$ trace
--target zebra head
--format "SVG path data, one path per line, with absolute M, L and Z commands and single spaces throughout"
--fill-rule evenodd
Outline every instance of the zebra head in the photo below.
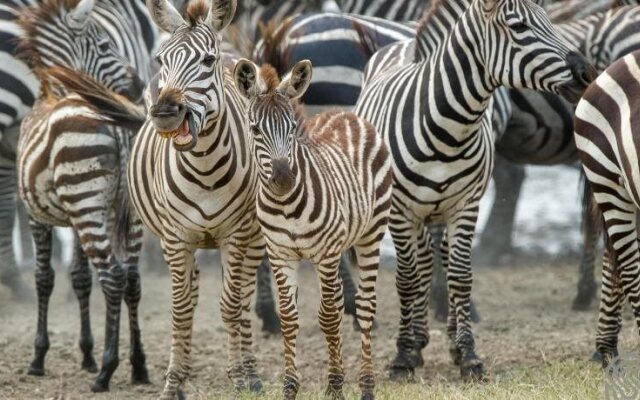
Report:
M 236 4 L 235 0 L 213 0 L 210 8 L 202 1 L 191 2 L 187 10 L 187 22 L 167 0 L 147 0 L 147 6 L 155 23 L 163 30 L 171 34 L 170 38 L 161 46 L 156 58 L 161 67 L 158 74 L 157 85 L 158 94 L 150 106 L 150 118 L 157 132 L 164 137 L 172 139 L 174 148 L 179 151 L 187 151 L 195 147 L 199 134 L 207 129 L 219 116 L 224 104 L 223 65 L 220 52 L 221 32 L 229 23 L 234 15 Z
M 107 34 L 92 17 L 95 0 L 45 0 L 35 5 L 24 9 L 18 22 L 26 34 L 20 38 L 19 53 L 36 72 L 55 66 L 66 67 L 90 76 L 110 89 L 133 100 L 137 100 L 141 97 L 144 85 L 135 71 L 124 58 L 119 55 Z
M 300 119 L 296 100 L 304 94 L 311 81 L 312 69 L 310 61 L 306 60 L 299 61 L 285 77 L 280 81 L 275 69 L 268 64 L 259 68 L 249 60 L 243 59 L 236 64 L 234 72 L 234 81 L 239 91 L 248 101 L 247 114 L 250 130 L 249 139 L 257 164 L 262 183 L 267 185 L 270 190 L 277 195 L 284 196 L 294 188 L 296 167 L 294 163 L 295 139 L 302 127 L 298 123 Z
M 482 21 L 477 31 L 473 26 L 465 29 L 464 35 L 479 36 L 482 43 L 480 47 L 486 71 L 494 84 L 514 88 L 527 88 L 552 92 L 560 95 L 572 102 L 577 102 L 588 85 L 597 75 L 592 66 L 573 48 L 563 39 L 551 23 L 546 13 L 541 7 L 530 0 L 476 0 L 478 16 Z

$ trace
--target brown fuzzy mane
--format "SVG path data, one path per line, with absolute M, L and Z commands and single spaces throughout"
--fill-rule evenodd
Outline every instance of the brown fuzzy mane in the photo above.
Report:
M 431 20 L 444 1 L 445 0 L 435 0 L 431 2 L 431 5 L 426 10 L 418 21 L 418 24 L 416 30 L 418 34 L 426 29 L 427 25 L 431 22 Z
M 39 4 L 23 8 L 20 17 L 17 22 L 20 27 L 24 30 L 25 34 L 19 39 L 18 43 L 16 56 L 26 62 L 32 69 L 37 69 L 43 67 L 39 52 L 37 51 L 36 38 L 39 35 L 38 30 L 39 26 L 54 22 L 62 16 L 62 10 L 68 11 L 74 9 L 80 0 L 44 0 Z
M 283 42 L 289 34 L 289 30 L 292 22 L 292 18 L 288 18 L 279 24 L 272 21 L 266 24 L 261 22 L 259 26 L 262 39 L 262 47 L 256 57 L 255 61 L 259 64 L 270 64 L 280 74 L 284 74 L 290 66 L 291 62 L 290 48 L 283 52 Z
M 207 18 L 209 10 L 209 4 L 203 0 L 195 0 L 189 2 L 186 12 L 186 21 L 192 28 L 199 23 L 201 23 Z
M 276 70 L 272 65 L 268 64 L 263 64 L 260 68 L 259 74 L 260 74 L 262 80 L 266 86 L 267 92 L 271 92 L 271 91 L 275 90 L 280 83 L 280 79 Z

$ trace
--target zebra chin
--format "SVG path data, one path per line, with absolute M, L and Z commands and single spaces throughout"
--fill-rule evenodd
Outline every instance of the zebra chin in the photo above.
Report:
M 288 160 L 283 159 L 272 160 L 272 172 L 267 184 L 269 190 L 277 196 L 285 196 L 293 190 L 295 183 L 295 177 L 289 165 Z
M 567 63 L 569 66 L 573 79 L 570 81 L 559 86 L 557 92 L 561 96 L 571 103 L 577 103 L 580 99 L 585 91 L 591 83 L 597 76 L 597 72 L 593 66 L 589 64 L 585 58 L 580 53 L 570 52 L 567 56 Z

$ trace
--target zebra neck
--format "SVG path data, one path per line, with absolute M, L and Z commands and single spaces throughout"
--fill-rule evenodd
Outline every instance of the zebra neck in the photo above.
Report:
M 208 121 L 204 124 L 205 128 L 198 134 L 197 142 L 194 148 L 190 151 L 178 154 L 191 164 L 198 167 L 198 169 L 213 172 L 212 167 L 216 165 L 221 159 L 236 158 L 236 145 L 238 141 L 238 135 L 243 135 L 245 132 L 235 132 L 229 121 L 230 112 L 224 107 L 215 121 Z
M 603 37 L 598 37 L 601 32 L 596 27 L 600 26 L 605 18 L 609 13 L 602 12 L 579 20 L 567 22 L 556 25 L 559 32 L 564 39 L 587 57 L 589 62 L 594 63 L 595 60 L 590 59 L 591 52 L 588 46 L 596 41 L 603 41 Z
M 471 0 L 452 0 L 448 1 L 440 0 L 436 0 L 431 8 L 420 21 L 416 33 L 416 61 L 425 60 L 440 49 L 450 36 L 454 28 L 463 15 L 468 12 Z

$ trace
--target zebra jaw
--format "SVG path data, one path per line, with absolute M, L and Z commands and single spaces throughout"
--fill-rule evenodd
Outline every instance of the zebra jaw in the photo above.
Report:
M 179 151 L 186 151 L 190 150 L 195 146 L 197 138 L 195 132 L 195 122 L 189 113 L 187 114 L 182 122 L 178 127 L 178 128 L 172 131 L 158 131 L 158 134 L 165 139 L 172 139 L 174 148 Z

